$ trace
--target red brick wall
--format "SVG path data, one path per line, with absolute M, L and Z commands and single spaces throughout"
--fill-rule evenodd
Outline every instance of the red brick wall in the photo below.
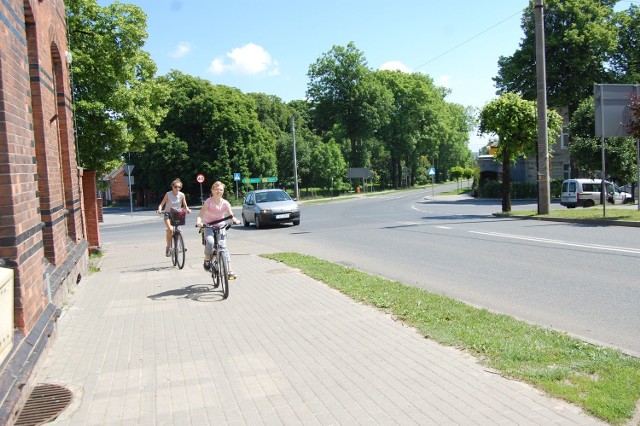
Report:
M 96 171 L 84 171 L 82 179 L 85 195 L 84 204 L 87 221 L 87 239 L 91 248 L 97 248 L 101 246 L 99 228 L 99 215 L 97 199 L 97 190 Z
M 125 203 L 128 205 L 130 201 L 129 188 L 128 184 L 126 183 L 124 171 L 123 169 L 120 169 L 116 175 L 111 178 L 110 183 L 111 196 L 113 201 L 119 203 Z
M 15 325 L 28 334 L 48 303 L 45 275 L 54 276 L 78 244 L 86 244 L 82 211 L 82 188 L 78 174 L 73 128 L 69 69 L 65 54 L 67 48 L 66 27 L 63 0 L 3 0 L 0 4 L 0 74 L 0 181 L 3 189 L 0 195 L 0 256 L 8 266 L 14 269 L 15 281 Z M 65 264 L 65 270 L 77 270 Z M 59 281 L 67 279 L 61 275 Z

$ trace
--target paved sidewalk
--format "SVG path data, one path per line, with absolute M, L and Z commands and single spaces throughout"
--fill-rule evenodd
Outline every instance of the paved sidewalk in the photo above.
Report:
M 259 424 L 350 425 L 354 424 L 489 425 L 499 424 L 550 425 L 588 425 L 601 424 L 574 406 L 548 397 L 524 383 L 508 380 L 481 366 L 468 354 L 436 344 L 375 309 L 358 304 L 346 296 L 290 268 L 258 256 L 257 249 L 243 242 L 238 232 L 229 240 L 233 268 L 240 277 L 232 283 L 228 300 L 222 300 L 201 265 L 202 248 L 194 232 L 187 232 L 187 261 L 183 270 L 172 267 L 158 241 L 114 245 L 105 240 L 101 271 L 84 278 L 59 319 L 58 337 L 40 367 L 36 382 L 66 385 L 74 394 L 74 401 L 53 424 L 66 425 L 254 425 Z M 105 218 L 105 226 L 114 226 L 116 217 Z

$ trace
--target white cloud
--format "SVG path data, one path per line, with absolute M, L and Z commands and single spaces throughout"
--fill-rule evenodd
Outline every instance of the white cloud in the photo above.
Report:
M 448 75 L 440 75 L 436 80 L 436 85 L 445 87 L 450 88 L 451 88 L 451 86 L 452 76 Z
M 241 47 L 235 48 L 226 54 L 226 58 L 220 57 L 214 58 L 210 65 L 209 71 L 215 74 L 221 74 L 227 72 L 243 75 L 254 75 L 264 73 L 268 75 L 279 75 L 279 65 L 263 47 L 250 43 Z
M 396 70 L 400 71 L 404 73 L 411 73 L 412 71 L 411 69 L 401 62 L 397 61 L 389 61 L 384 63 L 378 68 L 381 70 L 389 70 L 393 71 Z
M 187 42 L 180 42 L 176 47 L 169 55 L 174 58 L 179 58 L 184 56 L 191 52 L 192 48 L 192 46 Z

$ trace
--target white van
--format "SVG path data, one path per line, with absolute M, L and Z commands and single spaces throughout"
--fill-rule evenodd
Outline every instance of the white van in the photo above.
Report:
M 560 204 L 569 208 L 574 208 L 578 206 L 586 207 L 590 207 L 601 203 L 601 180 L 587 179 L 568 179 L 563 182 L 562 187 L 561 200 Z M 623 204 L 629 202 L 631 198 L 630 194 L 622 191 L 613 183 L 605 181 L 607 192 L 607 197 L 609 202 L 615 204 Z
M 560 204 L 569 208 L 574 208 L 578 206 L 586 207 L 590 207 L 601 203 L 601 180 L 585 179 L 566 179 L 562 185 L 561 200 Z

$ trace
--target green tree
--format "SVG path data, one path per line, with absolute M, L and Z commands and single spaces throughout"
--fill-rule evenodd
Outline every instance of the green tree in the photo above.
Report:
M 214 85 L 206 80 L 190 76 L 174 70 L 162 79 L 171 92 L 165 105 L 168 112 L 160 127 L 161 131 L 171 133 L 188 144 L 190 162 L 184 165 L 184 176 L 194 176 L 198 173 L 205 173 L 208 182 L 219 180 L 229 185 L 234 171 L 246 176 L 262 177 L 277 176 L 276 141 L 272 131 L 260 122 L 254 97 L 244 94 L 237 89 L 220 85 Z M 189 179 L 185 185 L 186 190 L 195 192 L 196 186 L 194 179 Z
M 595 178 L 602 171 L 602 149 L 601 138 L 594 136 L 595 122 L 595 114 L 594 99 L 590 98 L 583 101 L 573 115 L 569 124 L 569 131 L 571 135 L 571 142 L 569 146 L 569 151 L 572 159 L 579 171 L 581 176 Z M 605 161 L 607 177 L 619 183 L 625 183 L 633 180 L 636 172 L 636 153 L 635 144 L 632 138 L 612 137 L 605 139 Z
M 147 144 L 143 152 L 132 154 L 133 160 L 142 173 L 137 173 L 136 179 L 136 184 L 140 187 L 148 188 L 156 195 L 162 194 L 169 190 L 170 182 L 175 178 L 186 180 L 184 174 L 184 164 L 189 164 L 188 146 L 186 142 L 181 140 L 172 134 L 164 134 L 154 142 Z
M 347 166 L 341 153 L 340 148 L 334 140 L 326 142 L 322 142 L 315 145 L 311 154 L 311 165 L 310 170 L 313 177 L 313 185 L 323 188 L 329 188 L 336 187 L 339 189 L 343 178 L 346 174 Z
M 386 121 L 391 104 L 391 96 L 375 78 L 367 67 L 367 63 L 363 53 L 356 48 L 352 41 L 345 47 L 336 45 L 328 52 L 324 54 L 309 67 L 308 76 L 307 96 L 316 109 L 315 114 L 319 128 L 324 132 L 333 131 L 337 137 L 341 132 L 349 142 L 350 165 L 356 167 L 365 166 L 366 150 L 365 141 L 372 135 L 374 130 Z
M 438 139 L 435 160 L 435 166 L 438 174 L 437 178 L 446 180 L 448 176 L 444 175 L 452 166 L 464 166 L 473 162 L 471 152 L 468 147 L 469 135 L 474 120 L 471 116 L 471 110 L 455 103 L 445 103 L 441 110 L 438 122 L 430 126 L 426 133 Z
M 545 32 L 546 74 L 549 106 L 553 108 L 568 108 L 569 116 L 576 109 L 581 100 L 593 94 L 593 84 L 608 81 L 606 63 L 616 46 L 616 29 L 612 21 L 614 6 L 619 0 L 544 0 Z M 537 89 L 534 0 L 530 0 L 528 8 L 524 11 L 521 25 L 524 32 L 524 38 L 521 42 L 518 50 L 510 57 L 500 57 L 498 75 L 494 80 L 500 93 L 511 92 L 520 93 L 526 100 L 535 100 L 537 96 Z
M 626 10 L 615 13 L 615 24 L 618 31 L 618 40 L 617 47 L 611 59 L 610 64 L 616 75 L 616 80 L 621 83 L 628 83 L 632 84 L 640 82 L 640 7 L 633 4 Z
M 495 134 L 499 140 L 495 155 L 496 159 L 502 163 L 502 212 L 511 212 L 510 185 L 510 166 L 519 156 L 532 154 L 536 152 L 537 131 L 537 111 L 535 102 L 524 100 L 520 95 L 513 93 L 505 93 L 498 98 L 490 102 L 481 109 L 479 132 L 486 134 Z M 555 111 L 548 111 L 548 140 L 555 140 L 561 129 L 562 119 Z
M 146 37 L 146 16 L 138 6 L 116 2 L 106 7 L 99 7 L 95 0 L 65 0 L 70 49 L 72 55 L 72 91 L 74 99 L 78 152 L 81 166 L 96 170 L 99 174 L 110 170 L 122 162 L 122 153 L 143 150 L 145 145 L 157 137 L 156 129 L 165 112 L 160 106 L 166 98 L 167 93 L 155 78 L 156 67 L 149 54 L 142 50 Z
M 464 168 L 459 166 L 455 166 L 450 169 L 450 177 L 457 182 L 457 190 L 459 193 L 460 187 L 460 180 L 464 175 Z
M 378 71 L 374 75 L 391 94 L 393 102 L 389 114 L 389 120 L 378 129 L 376 136 L 382 140 L 390 155 L 390 171 L 394 187 L 400 187 L 400 177 L 404 166 L 417 171 L 419 165 L 417 160 L 421 154 L 433 157 L 437 141 L 429 136 L 433 136 L 427 129 L 439 122 L 441 117 L 440 112 L 444 104 L 442 91 L 433 84 L 433 80 L 426 75 L 417 73 L 408 74 L 397 71 Z

